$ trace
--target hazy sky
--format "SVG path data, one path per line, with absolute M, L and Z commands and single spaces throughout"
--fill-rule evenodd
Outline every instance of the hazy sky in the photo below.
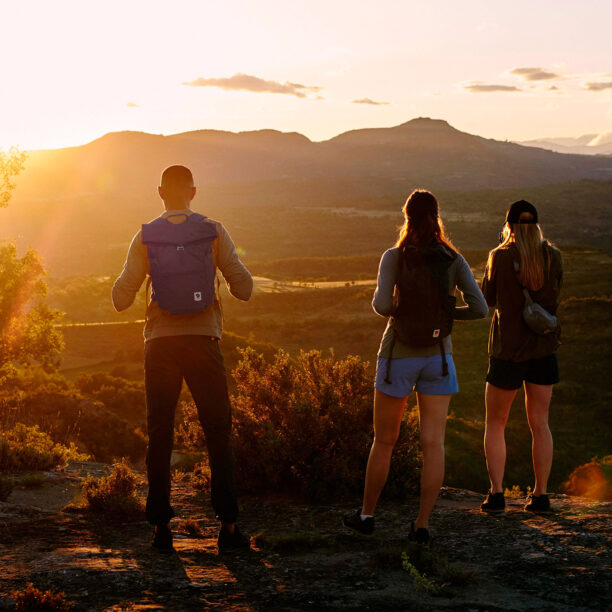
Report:
M 517 140 L 547 136 L 571 136 L 612 131 L 612 1 L 608 0 L 419 0 L 361 2 L 354 0 L 165 0 L 76 0 L 0 0 L 2 69 L 0 85 L 0 146 L 18 145 L 25 149 L 79 145 L 112 130 L 137 130 L 165 134 L 198 129 L 248 130 L 268 128 L 300 132 L 317 141 L 350 129 L 395 125 L 421 115 L 445 119 L 458 129 L 488 137 Z

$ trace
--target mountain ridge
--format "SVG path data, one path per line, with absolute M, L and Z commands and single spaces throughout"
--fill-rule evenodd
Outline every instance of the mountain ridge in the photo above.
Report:
M 271 130 L 259 130 L 237 133 L 209 129 L 166 136 L 133 131 L 111 133 L 80 147 L 30 152 L 9 207 L 0 212 L 4 235 L 17 237 L 21 246 L 33 245 L 52 262 L 52 269 L 64 271 L 91 268 L 93 261 L 75 262 L 73 252 L 87 253 L 99 261 L 99 252 L 110 253 L 115 260 L 125 255 L 123 241 L 131 237 L 131 228 L 159 214 L 160 202 L 157 192 L 161 171 L 167 166 L 179 164 L 191 167 L 198 189 L 196 205 L 203 200 L 209 213 L 226 220 L 226 208 L 241 208 L 240 225 L 249 226 L 249 209 L 274 207 L 300 215 L 299 207 L 333 207 L 361 202 L 375 209 L 386 200 L 402 201 L 416 187 L 455 193 L 509 189 L 521 190 L 520 197 L 529 198 L 533 187 L 590 179 L 607 181 L 600 187 L 593 187 L 596 198 L 585 197 L 593 217 L 602 220 L 606 214 L 600 210 L 601 193 L 612 186 L 612 157 L 562 154 L 484 138 L 458 130 L 443 120 L 418 118 L 389 128 L 368 128 L 346 132 L 326 141 L 314 142 L 302 135 Z M 477 196 L 482 203 L 478 217 L 492 206 L 491 194 Z M 278 226 L 275 240 L 283 244 L 285 228 Z M 264 224 L 278 224 L 281 220 L 269 218 Z M 602 244 L 601 230 L 592 238 Z M 461 215 L 467 204 L 452 212 Z M 263 223 L 261 210 L 255 214 Z
M 46 180 L 59 189 L 88 192 L 102 174 L 122 191 L 141 192 L 157 179 L 162 169 L 172 163 L 191 166 L 198 183 L 205 184 L 295 179 L 300 180 L 399 181 L 406 184 L 429 184 L 438 188 L 463 189 L 498 188 L 554 183 L 567 180 L 612 178 L 612 158 L 597 159 L 586 155 L 566 155 L 482 137 L 458 130 L 443 120 L 420 117 L 392 127 L 351 130 L 324 141 L 315 142 L 298 133 L 265 129 L 242 132 L 200 130 L 169 135 L 158 135 L 135 131 L 113 132 L 78 147 L 31 152 L 17 192 L 36 193 L 36 184 L 44 189 Z

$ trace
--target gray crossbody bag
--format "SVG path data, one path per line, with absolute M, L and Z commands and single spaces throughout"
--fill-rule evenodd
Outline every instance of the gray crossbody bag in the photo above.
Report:
M 540 335 L 545 335 L 556 331 L 559 325 L 557 317 L 549 312 L 539 304 L 533 300 L 527 288 L 521 284 L 519 279 L 519 284 L 525 298 L 522 314 L 524 321 L 531 330 Z M 515 260 L 514 265 L 518 277 L 519 265 Z

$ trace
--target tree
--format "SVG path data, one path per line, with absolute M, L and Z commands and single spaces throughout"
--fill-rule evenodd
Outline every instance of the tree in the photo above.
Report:
M 33 362 L 37 362 L 47 369 L 56 367 L 63 347 L 63 338 L 54 325 L 61 313 L 51 310 L 44 302 L 46 291 L 46 285 L 42 279 L 45 272 L 37 253 L 30 248 L 22 257 L 18 256 L 16 244 L 11 241 L 0 244 L 0 383 L 16 365 L 28 365 Z M 14 184 L 11 179 L 22 170 L 25 159 L 25 153 L 12 149 L 7 153 L 0 152 L 0 206 L 7 206 Z
M 13 147 L 7 153 L 0 151 L 0 207 L 7 207 L 12 191 L 16 185 L 12 182 L 12 178 L 18 175 L 23 168 L 27 154 Z

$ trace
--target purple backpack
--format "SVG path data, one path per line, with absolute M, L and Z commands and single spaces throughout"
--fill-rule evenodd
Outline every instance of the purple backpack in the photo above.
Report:
M 157 302 L 160 308 L 174 315 L 201 312 L 214 302 L 216 272 L 212 257 L 212 243 L 218 234 L 215 223 L 200 214 L 186 215 L 186 222 L 175 224 L 162 217 L 142 226 L 141 241 L 147 248 L 153 292 L 151 298 Z M 178 213 L 170 216 L 185 215 Z

